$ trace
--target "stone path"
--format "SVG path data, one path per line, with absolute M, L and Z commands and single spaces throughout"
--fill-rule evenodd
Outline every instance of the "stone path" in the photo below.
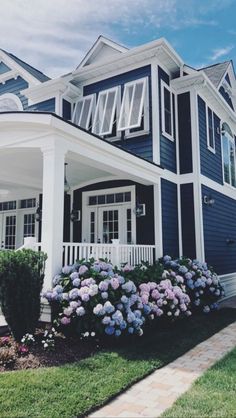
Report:
M 139 418 L 143 417 L 156 418 L 160 416 L 167 408 L 171 407 L 177 398 L 190 388 L 193 382 L 198 378 L 210 367 L 236 346 L 236 321 L 222 330 L 207 340 L 199 344 L 194 348 L 168 365 L 156 371 L 149 376 L 133 386 L 108 404 L 90 415 L 89 418 L 112 418 L 116 417 L 133 418 L 131 417 Z

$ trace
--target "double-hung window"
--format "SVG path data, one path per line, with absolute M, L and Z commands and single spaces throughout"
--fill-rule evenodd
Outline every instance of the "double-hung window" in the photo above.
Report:
M 91 128 L 92 123 L 92 119 L 95 107 L 95 95 L 93 94 L 84 97 L 78 100 L 75 106 L 72 118 L 72 122 L 85 129 L 88 130 Z
M 169 139 L 173 141 L 174 139 L 174 111 L 173 98 L 173 94 L 170 88 L 167 84 L 162 81 L 161 86 L 161 116 L 162 134 Z
M 206 109 L 206 117 L 207 135 L 207 147 L 211 152 L 215 153 L 215 137 L 214 118 L 214 114 L 212 110 L 208 107 Z
M 92 132 L 98 135 L 102 136 L 111 135 L 114 130 L 113 126 L 115 122 L 115 116 L 117 113 L 118 100 L 119 92 L 119 88 L 118 86 L 108 90 L 100 91 L 98 96 L 95 114 L 93 122 Z
M 224 124 L 222 126 L 222 146 L 223 162 L 223 166 L 224 182 L 234 187 L 236 187 L 236 180 L 235 159 L 235 140 L 233 135 L 228 125 Z
M 138 130 L 138 128 L 147 132 L 149 128 L 148 101 L 148 78 L 146 77 L 125 84 L 120 113 L 118 124 L 118 131 L 125 131 L 132 134 L 132 129 Z

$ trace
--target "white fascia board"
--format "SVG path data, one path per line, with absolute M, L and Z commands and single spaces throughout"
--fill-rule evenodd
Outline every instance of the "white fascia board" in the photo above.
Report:
M 104 45 L 106 45 L 110 47 L 119 52 L 124 53 L 122 52 L 127 52 L 128 48 L 125 47 L 103 36 L 99 36 L 99 37 L 95 42 L 83 59 L 77 67 L 76 69 L 82 68 L 86 66 L 86 64 L 94 53 L 98 50 Z
M 30 87 L 20 92 L 27 97 L 33 104 L 46 100 L 49 98 L 54 97 L 59 94 L 68 94 L 73 96 L 71 97 L 77 97 L 80 93 L 80 89 L 77 87 L 69 83 L 67 78 L 57 78 L 59 79 L 49 80 L 43 83 L 39 86 Z
M 16 78 L 20 75 L 19 71 L 13 70 L 9 70 L 11 71 L 7 71 L 7 72 L 0 75 L 0 82 L 1 84 L 5 84 L 6 82 L 7 81 L 11 79 L 18 79 Z
M 39 85 L 43 84 L 42 82 L 32 75 L 20 65 L 16 63 L 17 62 L 8 56 L 10 55 L 8 55 L 1 50 L 0 53 L 0 60 L 2 61 L 9 67 L 18 73 L 18 75 L 22 76 L 22 78 L 30 84 L 28 85 Z
M 110 72 L 119 67 L 126 67 L 134 62 L 143 61 L 144 58 L 148 59 L 152 57 L 157 56 L 158 58 L 158 51 L 161 50 L 163 51 L 175 62 L 176 66 L 182 67 L 185 64 L 182 60 L 164 38 L 159 39 L 144 45 L 136 47 L 110 59 L 98 64 L 92 64 L 86 67 L 76 69 L 71 75 L 71 79 L 77 78 L 81 81 L 84 81 L 93 77 L 95 77 L 102 71 L 104 75 Z

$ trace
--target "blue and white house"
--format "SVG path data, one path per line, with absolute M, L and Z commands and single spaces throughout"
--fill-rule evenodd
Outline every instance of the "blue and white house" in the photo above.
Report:
M 34 237 L 35 244 L 48 254 L 45 287 L 50 287 L 52 277 L 63 265 L 84 257 L 106 257 L 117 264 L 127 262 L 135 264 L 142 260 L 151 262 L 165 253 L 177 257 L 183 255 L 207 261 L 223 278 L 229 295 L 236 291 L 236 175 L 235 164 L 236 106 L 236 83 L 233 65 L 230 61 L 197 70 L 187 66 L 164 38 L 129 50 L 101 35 L 75 70 L 56 79 L 51 79 L 9 52 L 0 49 L 0 241 L 3 249 L 16 249 L 22 246 L 25 238 Z

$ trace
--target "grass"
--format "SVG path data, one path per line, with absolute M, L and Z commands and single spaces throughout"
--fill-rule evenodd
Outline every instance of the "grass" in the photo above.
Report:
M 78 416 L 84 416 L 90 410 L 105 403 L 109 399 L 149 373 L 173 360 L 200 342 L 209 337 L 230 323 L 236 320 L 236 310 L 226 309 L 209 316 L 192 317 L 170 326 L 168 330 L 164 329 L 149 332 L 145 337 L 134 340 L 130 340 L 122 344 L 117 341 L 118 347 L 105 349 L 91 357 L 72 364 L 56 367 L 12 372 L 0 373 L 0 418 L 46 417 L 51 418 L 70 418 Z
M 173 407 L 165 412 L 161 417 L 176 418 L 194 418 L 215 417 L 234 418 L 236 414 L 236 348 L 234 350 L 206 372 L 204 374 L 201 378 L 197 380 L 191 389 L 184 395 L 177 400 Z

